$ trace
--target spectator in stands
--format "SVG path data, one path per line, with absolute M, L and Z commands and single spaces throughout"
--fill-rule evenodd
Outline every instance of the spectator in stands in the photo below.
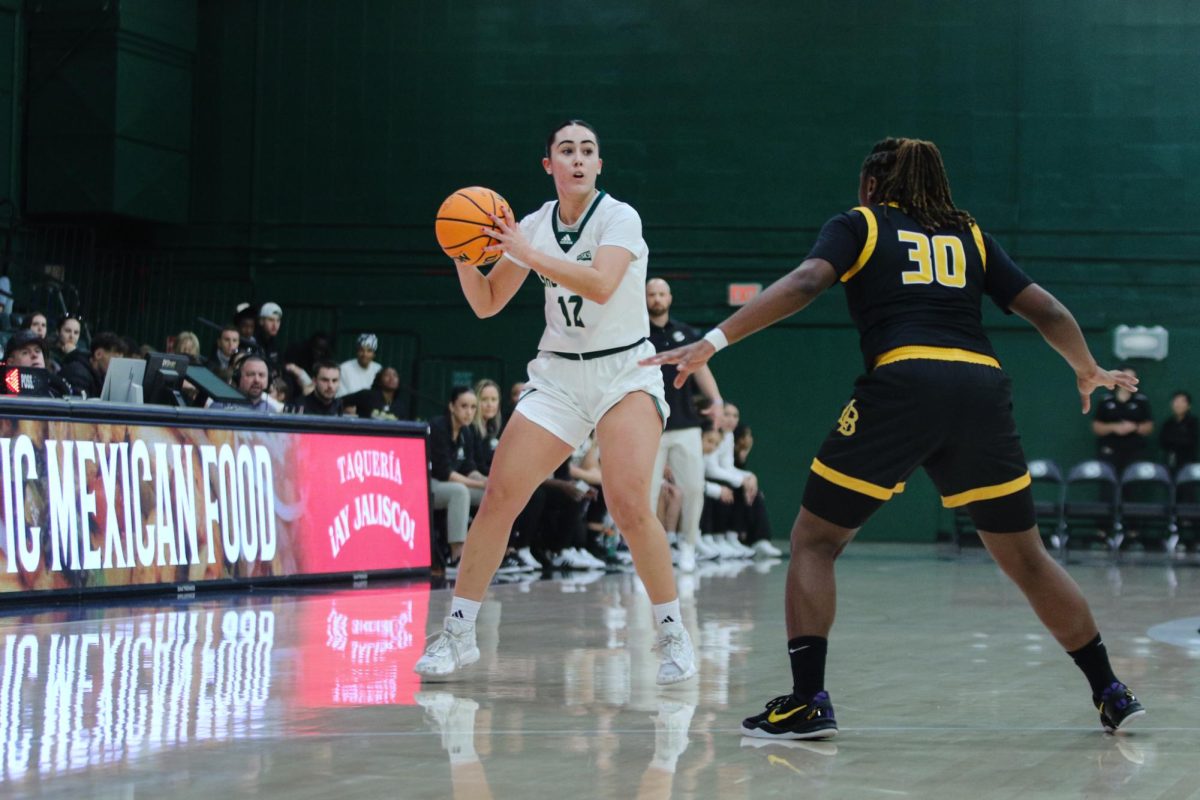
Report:
M 446 414 L 430 420 L 429 449 L 431 469 L 431 491 L 435 509 L 446 509 L 448 513 L 447 537 L 451 552 L 447 568 L 448 574 L 455 574 L 467 534 L 470 510 L 481 503 L 487 479 L 478 469 L 473 457 L 477 449 L 472 424 L 477 406 L 477 397 L 468 386 L 456 386 L 451 390 Z
M 81 319 L 76 315 L 68 314 L 59 320 L 57 327 L 57 333 L 55 346 L 51 353 L 55 371 L 59 370 L 67 357 L 79 347 L 79 342 L 82 331 Z
M 526 386 L 526 382 L 522 381 L 517 381 L 512 384 L 510 388 L 509 404 L 504 417 L 511 418 L 513 412 Z
M 17 331 L 9 340 L 5 357 L 5 363 L 11 366 L 47 369 L 47 343 L 31 329 Z M 47 378 L 46 396 L 58 398 L 68 396 L 74 393 L 71 387 L 57 375 L 49 374 Z
M 355 405 L 358 417 L 368 419 L 397 420 L 407 418 L 407 407 L 404 399 L 400 392 L 399 372 L 394 367 L 384 367 L 376 376 L 370 389 L 343 398 L 344 402 Z
M 33 331 L 38 337 L 44 341 L 48 332 L 48 323 L 46 315 L 40 311 L 34 311 L 27 316 L 27 320 L 26 329 Z
M 1098 437 L 1098 458 L 1113 465 L 1118 477 L 1129 463 L 1143 459 L 1148 439 L 1153 430 L 1152 414 L 1148 398 L 1140 392 L 1132 393 L 1122 387 L 1118 386 L 1115 392 L 1108 393 L 1098 401 L 1092 426 L 1094 434 Z M 1122 365 L 1120 369 L 1136 378 L 1136 371 L 1127 365 Z
M 256 354 L 249 354 L 236 362 L 236 388 L 249 399 L 250 405 L 216 402 L 210 403 L 209 408 L 259 412 L 264 413 L 275 410 L 266 394 L 268 385 L 269 368 L 265 358 Z
M 363 333 L 358 336 L 356 343 L 356 357 L 341 363 L 341 384 L 339 390 L 339 397 L 370 389 L 383 366 L 374 360 L 378 349 L 378 337 L 370 333 Z
M 47 368 L 45 342 L 33 329 L 29 328 L 15 332 L 7 343 L 5 349 L 4 364 L 12 366 Z
M 731 507 L 734 501 L 733 488 L 714 480 L 705 480 L 705 500 L 701 520 L 702 536 L 709 536 L 729 530 L 732 523 Z M 723 437 L 721 429 L 706 421 L 702 435 L 702 451 L 706 459 L 706 466 L 710 459 L 715 460 L 716 452 L 720 445 Z
M 297 413 L 299 408 L 295 407 L 294 400 L 289 384 L 284 379 L 277 377 L 272 380 L 268 389 L 268 397 L 274 401 L 273 406 L 277 405 L 280 410 L 290 413 Z
M 343 412 L 343 400 L 337 397 L 337 393 L 340 382 L 340 369 L 339 365 L 331 361 L 317 363 L 313 391 L 307 395 L 301 405 L 302 414 L 333 416 L 341 416 Z
M 238 330 L 241 344 L 244 348 L 258 349 L 258 344 L 255 338 L 257 323 L 257 318 L 254 307 L 248 303 L 242 303 L 237 306 L 233 323 Z
M 256 341 L 273 372 L 278 372 L 282 366 L 280 349 L 281 345 L 279 334 L 281 328 L 282 312 L 280 305 L 274 302 L 266 302 L 260 307 L 257 327 L 254 334 Z
M 128 346 L 123 338 L 112 332 L 103 332 L 92 338 L 92 349 L 90 354 L 77 348 L 69 354 L 59 375 L 72 387 L 73 393 L 88 397 L 99 397 L 102 389 L 105 376 L 112 358 L 126 356 L 129 352 Z
M 494 380 L 484 378 L 477 383 L 474 390 L 477 400 L 477 411 L 472 423 L 475 430 L 477 446 L 476 463 L 480 471 L 485 475 L 489 474 L 495 450 L 498 445 L 503 425 L 503 417 L 500 406 L 500 387 Z
M 174 353 L 187 356 L 190 364 L 200 364 L 204 362 L 201 353 L 200 342 L 198 337 L 193 331 L 181 331 L 175 338 L 175 342 Z
M 209 365 L 220 375 L 228 381 L 232 373 L 232 363 L 240 348 L 241 342 L 240 333 L 234 325 L 226 325 L 220 332 L 213 349 L 212 355 L 209 360 Z
M 1159 439 L 1164 455 L 1165 464 L 1173 470 L 1196 461 L 1198 442 L 1200 435 L 1197 417 L 1191 413 L 1191 396 L 1187 391 L 1179 390 L 1173 394 L 1171 402 L 1172 416 L 1163 423 Z
M 753 446 L 754 442 L 751 427 L 743 423 L 739 423 L 733 432 L 734 444 L 734 466 L 740 469 L 745 469 L 749 454 Z

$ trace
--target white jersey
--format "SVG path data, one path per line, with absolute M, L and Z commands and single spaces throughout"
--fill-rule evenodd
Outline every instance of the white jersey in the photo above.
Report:
M 633 258 L 619 285 L 607 303 L 601 304 L 586 299 L 542 276 L 538 276 L 545 287 L 545 310 L 546 328 L 539 344 L 539 350 L 575 353 L 585 353 L 630 345 L 649 334 L 649 321 L 645 298 L 648 248 L 642 237 L 642 223 L 634 208 L 601 191 L 574 227 L 565 226 L 558 217 L 558 201 L 550 201 L 521 221 L 521 230 L 535 249 L 558 258 L 589 266 L 600 246 L 619 246 L 629 251 Z

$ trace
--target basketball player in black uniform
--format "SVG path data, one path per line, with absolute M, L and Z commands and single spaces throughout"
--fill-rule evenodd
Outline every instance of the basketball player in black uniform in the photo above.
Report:
M 887 138 L 876 145 L 863 164 L 859 189 L 860 206 L 827 222 L 807 260 L 694 344 L 644 360 L 645 365 L 678 364 L 677 386 L 722 348 L 800 310 L 837 281 L 844 283 L 850 313 L 859 329 L 866 373 L 856 381 L 854 392 L 812 464 L 801 509 L 793 530 L 785 601 L 794 691 L 769 701 L 764 712 L 743 721 L 743 733 L 763 738 L 816 739 L 836 735 L 837 725 L 824 678 L 827 637 L 836 612 L 834 561 L 868 518 L 921 465 L 932 478 L 947 507 L 966 507 L 991 555 L 1027 597 L 1038 617 L 1087 676 L 1103 727 L 1111 732 L 1145 713 L 1137 698 L 1115 677 L 1090 610 L 1077 584 L 1045 551 L 1035 521 L 1029 475 L 1011 412 L 1010 380 L 1002 370 L 981 324 L 981 299 L 986 294 L 1006 312 L 1014 312 L 1030 322 L 1074 370 L 1084 413 L 1089 411 L 1091 393 L 1099 387 L 1136 389 L 1136 377 L 1098 367 L 1072 315 L 1059 301 L 1028 278 L 966 212 L 955 208 L 939 151 L 932 142 Z

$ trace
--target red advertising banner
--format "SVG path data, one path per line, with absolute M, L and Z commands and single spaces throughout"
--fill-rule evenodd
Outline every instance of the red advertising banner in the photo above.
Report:
M 67 591 L 91 588 L 172 584 L 427 568 L 430 564 L 427 459 L 423 437 L 185 427 L 136 423 L 71 422 L 39 419 L 0 419 L 0 598 L 11 592 Z

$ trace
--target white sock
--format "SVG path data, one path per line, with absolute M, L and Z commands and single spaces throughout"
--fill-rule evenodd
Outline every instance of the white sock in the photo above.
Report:
M 655 620 L 660 629 L 667 627 L 682 626 L 682 620 L 680 604 L 678 597 L 668 603 L 660 604 L 653 604 L 653 611 Z
M 453 596 L 451 608 L 449 616 L 469 623 L 473 625 L 477 618 L 481 606 L 481 602 Z

